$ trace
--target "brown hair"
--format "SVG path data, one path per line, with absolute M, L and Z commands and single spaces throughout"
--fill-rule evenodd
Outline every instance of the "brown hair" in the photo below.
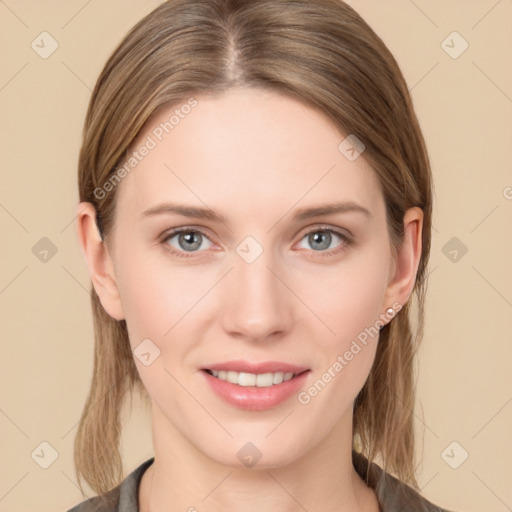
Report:
M 236 85 L 269 89 L 290 95 L 324 115 L 343 133 L 356 135 L 365 145 L 364 156 L 376 171 L 385 201 L 388 229 L 392 247 L 395 251 L 403 241 L 403 218 L 407 209 L 416 206 L 423 210 L 422 251 L 414 289 L 416 327 L 411 326 L 410 300 L 381 331 L 373 367 L 354 404 L 353 431 L 361 440 L 362 453 L 372 462 L 381 457 L 383 468 L 418 490 L 414 472 L 414 430 L 415 382 L 413 363 L 422 336 L 427 265 L 431 238 L 432 189 L 430 165 L 424 141 L 406 84 L 397 63 L 383 42 L 354 10 L 340 0 L 168 0 L 134 26 L 110 57 L 100 75 L 91 98 L 85 122 L 78 172 L 80 200 L 94 204 L 106 242 L 113 225 L 115 205 L 115 187 L 106 194 L 104 186 L 113 175 L 149 118 L 160 109 L 186 102 L 192 95 L 219 94 Z M 137 389 L 147 399 L 133 359 L 125 322 L 112 319 L 105 311 L 92 287 L 92 301 L 95 330 L 94 368 L 90 392 L 84 407 L 75 441 L 75 463 L 80 489 L 82 477 L 98 495 L 117 485 L 124 478 L 119 447 L 121 430 L 120 413 L 126 395 Z

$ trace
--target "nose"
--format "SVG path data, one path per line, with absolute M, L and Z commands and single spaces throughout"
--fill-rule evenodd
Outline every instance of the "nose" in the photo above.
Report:
M 287 280 L 286 272 L 276 265 L 270 250 L 264 250 L 254 261 L 246 260 L 237 254 L 234 255 L 234 267 L 223 284 L 222 294 L 224 298 L 220 314 L 225 332 L 231 335 L 251 341 L 263 341 L 270 337 L 281 336 L 290 331 L 293 323 L 293 294 L 285 284 Z

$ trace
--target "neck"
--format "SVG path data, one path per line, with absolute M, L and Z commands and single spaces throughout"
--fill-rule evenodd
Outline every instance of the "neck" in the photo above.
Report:
M 258 512 L 262 510 L 286 512 L 302 512 L 306 510 L 335 510 L 340 512 L 379 511 L 376 495 L 373 490 L 367 487 L 352 465 L 352 443 L 351 418 L 341 422 L 314 448 L 286 465 L 270 458 L 268 463 L 264 464 L 265 456 L 252 467 L 222 464 L 198 450 L 163 418 L 161 412 L 153 406 L 153 441 L 155 452 L 155 460 L 142 477 L 139 493 L 140 512 L 177 511 L 201 512 L 206 509 L 213 512 L 228 510 L 235 512 Z

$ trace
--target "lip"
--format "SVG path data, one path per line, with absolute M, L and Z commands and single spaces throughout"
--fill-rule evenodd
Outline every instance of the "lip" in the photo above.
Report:
M 278 405 L 289 399 L 292 395 L 296 395 L 304 385 L 311 372 L 307 370 L 287 381 L 267 387 L 247 386 L 242 386 L 219 379 L 210 374 L 205 370 L 200 372 L 204 377 L 211 388 L 217 395 L 230 404 L 241 409 L 255 411 L 261 411 L 269 409 Z
M 210 365 L 200 368 L 203 370 L 232 371 L 257 374 L 278 372 L 299 374 L 304 372 L 310 368 L 277 361 L 271 361 L 256 363 L 251 363 L 241 360 L 234 360 Z

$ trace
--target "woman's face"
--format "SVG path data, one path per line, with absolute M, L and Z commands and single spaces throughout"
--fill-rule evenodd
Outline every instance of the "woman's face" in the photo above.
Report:
M 335 427 L 351 432 L 353 401 L 367 379 L 376 353 L 378 327 L 391 319 L 384 314 L 390 306 L 398 310 L 411 291 L 393 284 L 396 268 L 387 233 L 384 201 L 375 174 L 363 156 L 348 147 L 344 136 L 314 110 L 286 96 L 255 89 L 235 89 L 217 97 L 201 96 L 156 114 L 132 148 L 138 151 L 137 163 L 117 186 L 116 216 L 108 257 L 119 298 L 99 290 L 101 301 L 112 316 L 126 319 L 137 369 L 151 398 L 159 430 L 194 447 L 219 463 L 241 466 L 246 455 L 262 456 L 258 464 L 271 466 L 291 463 L 323 441 Z M 219 366 L 251 375 L 225 374 L 233 383 L 223 381 L 205 371 Z M 285 383 L 268 385 L 272 382 L 303 372 Z M 342 205 L 330 212 L 319 212 L 328 205 Z M 250 367 L 272 361 L 273 366 Z

